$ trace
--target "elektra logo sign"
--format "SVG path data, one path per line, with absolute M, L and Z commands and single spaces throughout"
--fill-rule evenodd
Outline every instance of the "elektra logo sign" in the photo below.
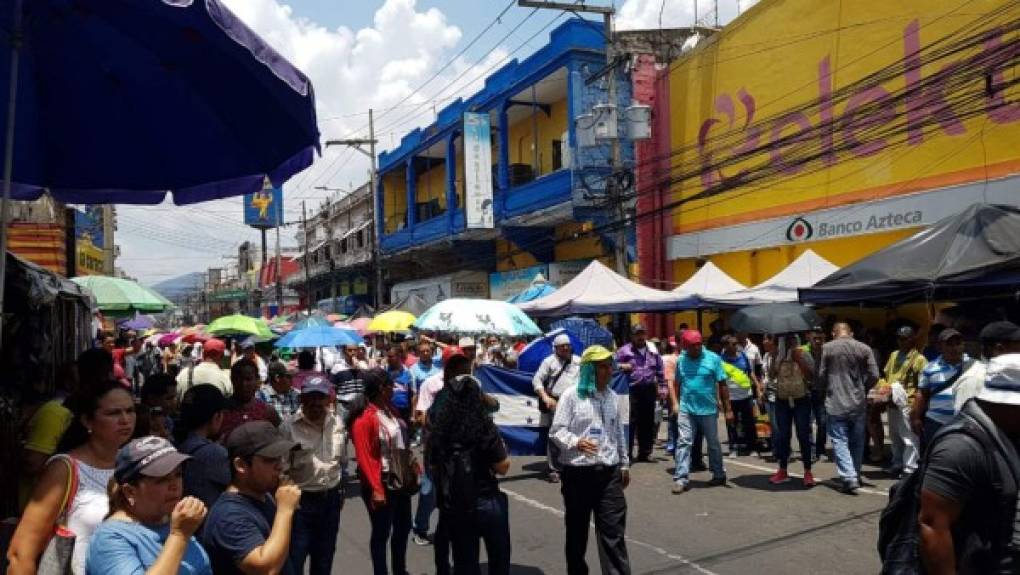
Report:
M 922 210 L 909 210 L 901 212 L 891 212 L 884 214 L 874 214 L 844 221 L 825 221 L 819 218 L 813 225 L 801 216 L 791 222 L 786 231 L 786 239 L 791 242 L 800 242 L 812 239 L 825 239 L 886 231 L 905 227 L 920 226 L 924 221 Z

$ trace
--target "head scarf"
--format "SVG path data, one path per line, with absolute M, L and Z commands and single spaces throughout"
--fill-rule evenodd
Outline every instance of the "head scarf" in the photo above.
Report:
M 581 365 L 579 378 L 577 386 L 577 394 L 579 398 L 586 399 L 593 396 L 596 388 L 595 377 L 595 364 L 602 361 L 612 359 L 613 354 L 603 346 L 595 345 L 587 348 L 584 352 L 581 358 Z

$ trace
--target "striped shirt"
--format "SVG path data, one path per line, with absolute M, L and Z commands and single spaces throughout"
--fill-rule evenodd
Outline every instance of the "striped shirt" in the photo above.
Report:
M 590 466 L 599 465 L 629 467 L 628 444 L 624 428 L 625 414 L 621 414 L 621 402 L 619 396 L 609 388 L 602 392 L 597 391 L 590 399 L 580 399 L 577 395 L 577 387 L 573 386 L 564 391 L 560 397 L 549 434 L 550 438 L 561 447 L 560 462 L 567 466 Z M 578 441 L 583 438 L 596 439 L 599 446 L 598 455 L 585 455 L 576 448 Z
M 947 423 L 954 417 L 954 391 L 955 383 L 946 385 L 952 380 L 963 370 L 969 368 L 972 362 L 965 353 L 961 364 L 951 364 L 946 362 L 941 355 L 927 364 L 923 370 L 918 383 L 918 389 L 928 390 L 930 395 L 926 418 L 941 424 Z

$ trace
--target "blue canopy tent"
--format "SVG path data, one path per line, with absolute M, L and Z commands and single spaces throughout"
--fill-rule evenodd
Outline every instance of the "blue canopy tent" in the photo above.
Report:
M 554 329 L 564 329 L 577 338 L 581 343 L 584 349 L 593 345 L 600 345 L 612 350 L 614 346 L 614 341 L 613 334 L 594 320 L 589 318 L 569 317 L 552 323 L 550 326 Z
M 47 192 L 60 201 L 71 203 L 160 204 L 169 191 L 178 205 L 262 191 L 267 178 L 275 187 L 311 164 L 319 145 L 312 83 L 216 0 L 13 0 L 0 11 L 0 29 L 7 31 L 0 47 L 0 93 L 8 98 L 0 123 L 4 135 L 3 208 L 0 214 L 0 254 L 6 250 L 9 199 L 32 200 Z M 0 287 L 3 283 L 5 259 L 0 258 Z

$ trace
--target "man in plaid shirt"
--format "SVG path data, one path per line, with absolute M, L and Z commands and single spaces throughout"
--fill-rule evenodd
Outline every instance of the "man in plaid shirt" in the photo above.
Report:
M 292 387 L 292 375 L 283 362 L 275 361 L 268 366 L 268 383 L 263 384 L 257 393 L 257 398 L 266 403 L 276 411 L 282 421 L 286 422 L 292 420 L 300 405 L 300 393 Z

